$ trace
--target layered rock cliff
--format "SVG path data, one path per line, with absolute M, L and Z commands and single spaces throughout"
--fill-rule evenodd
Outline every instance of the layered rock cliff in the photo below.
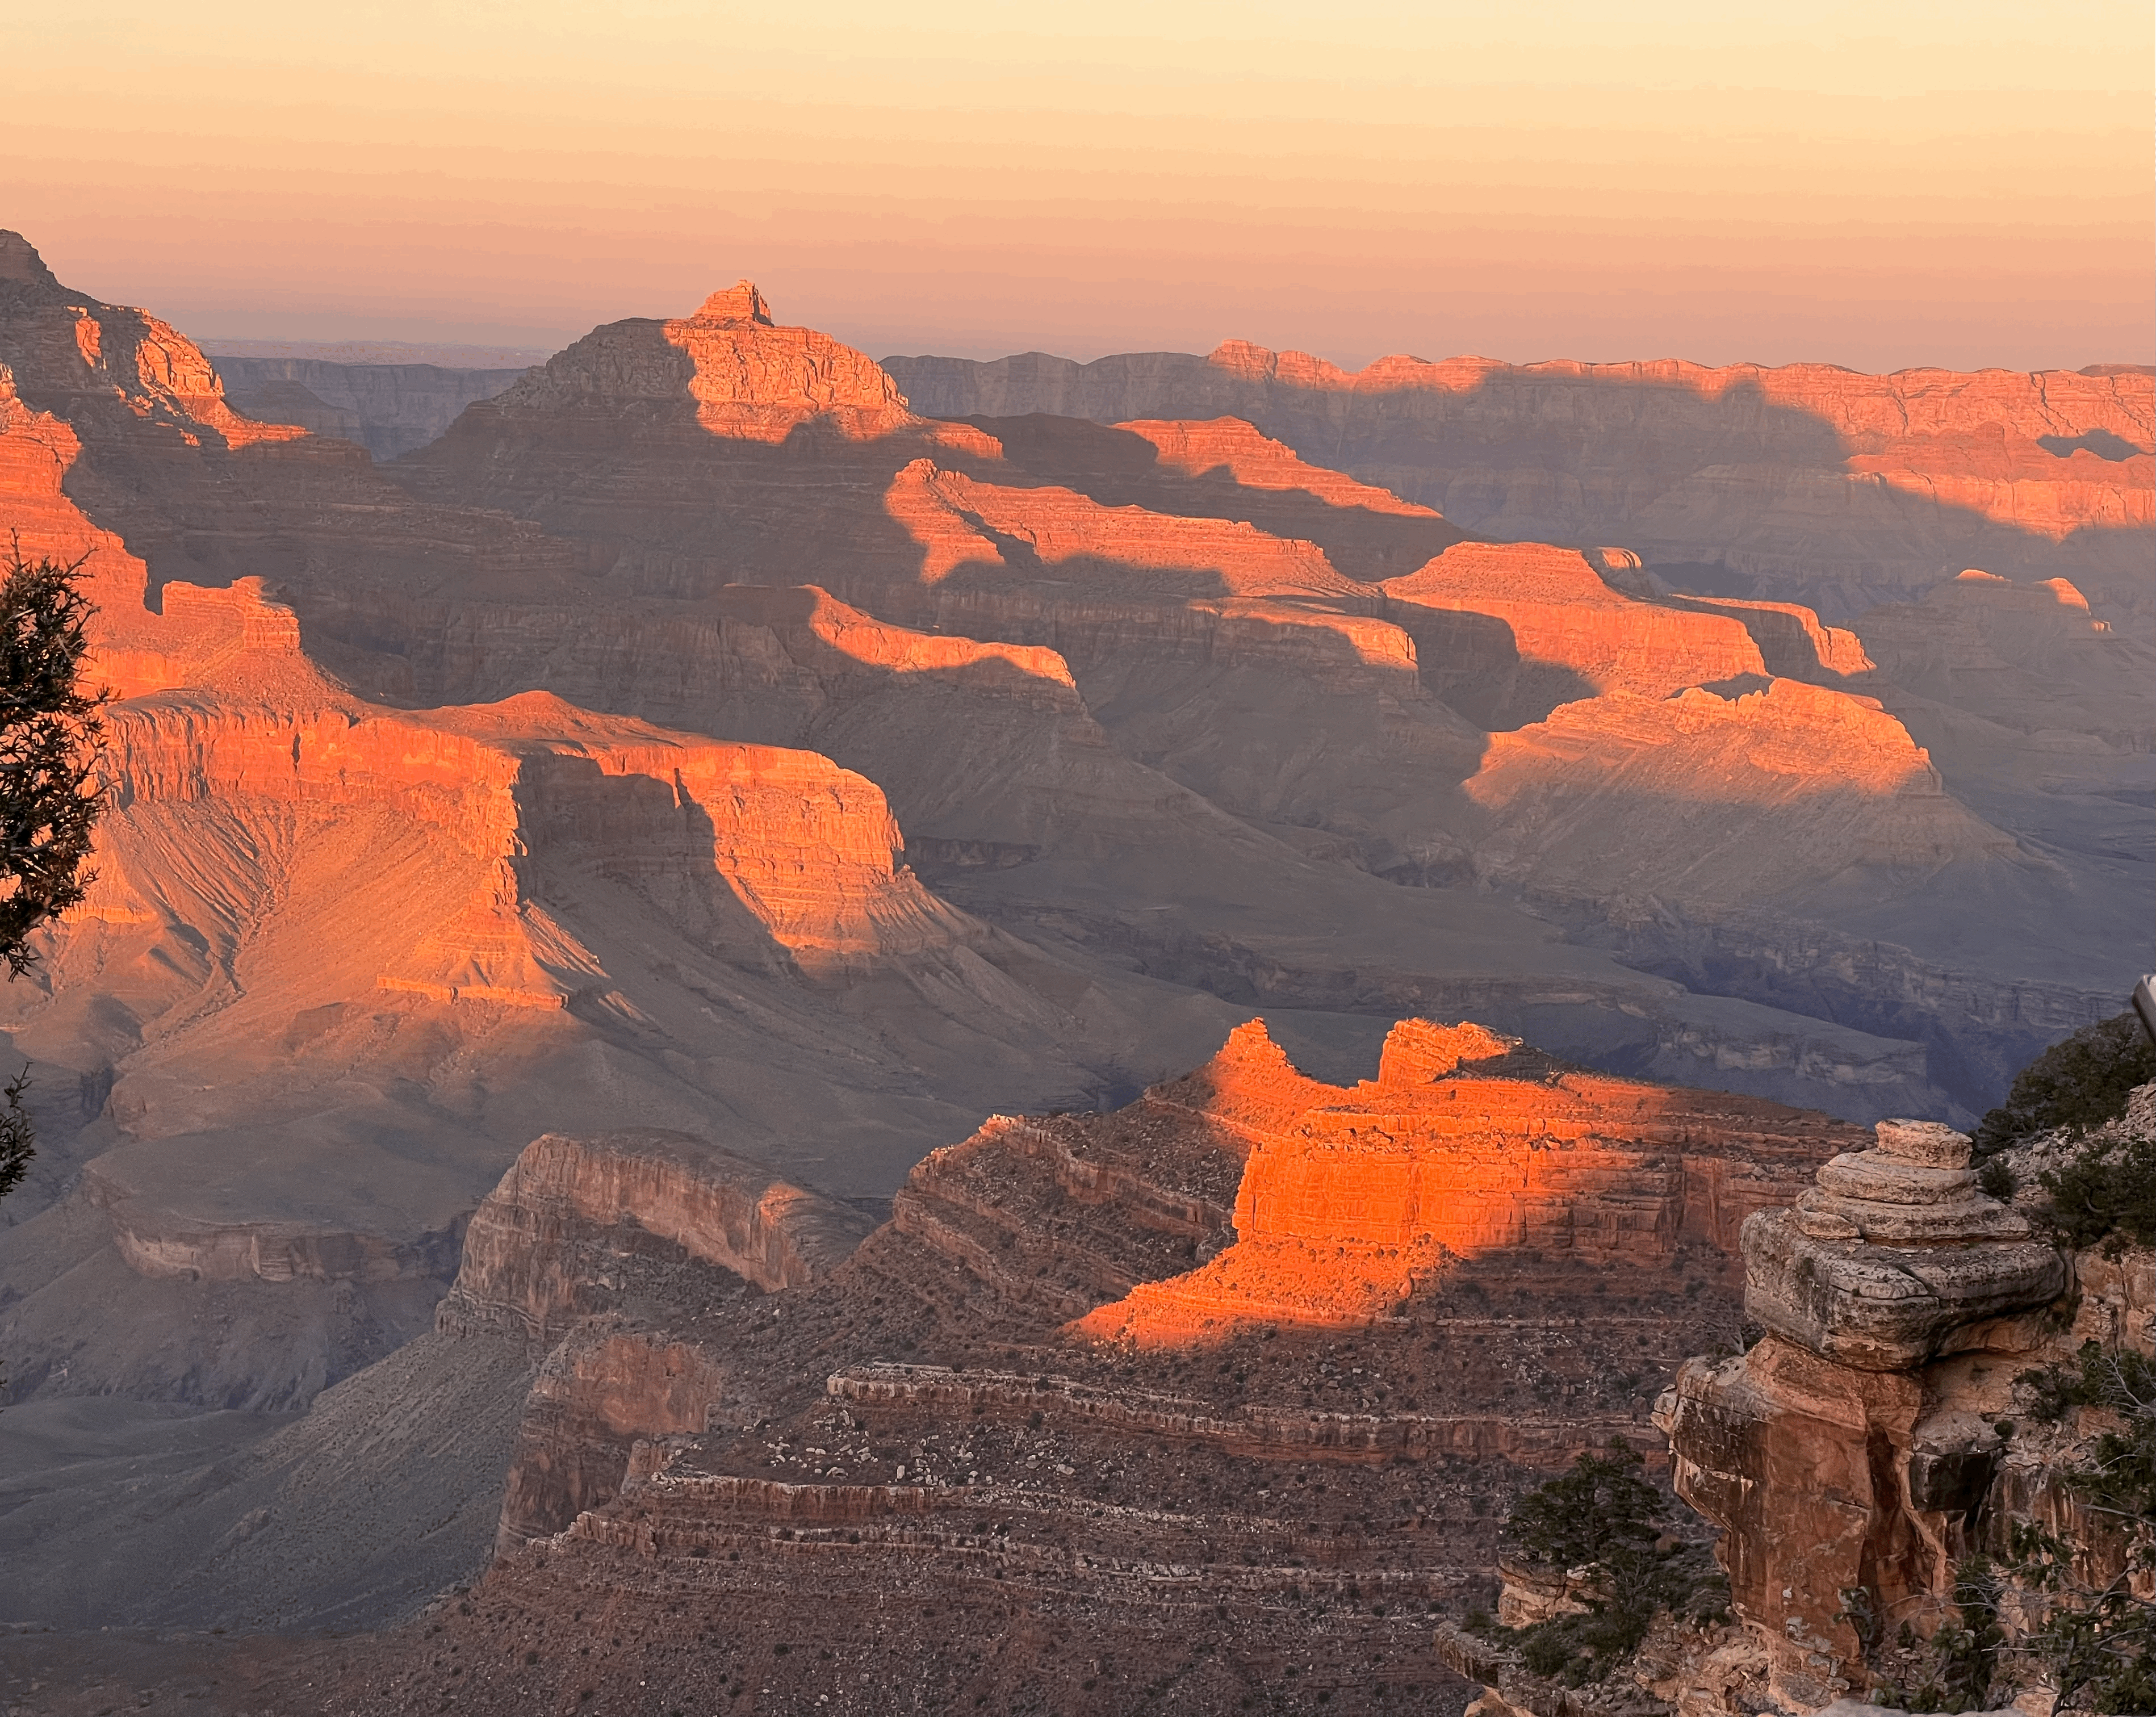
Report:
M 1449 1268 L 1490 1253 L 1532 1253 L 1565 1269 L 1663 1268 L 1682 1250 L 1730 1256 L 1744 1217 L 1776 1198 L 1789 1165 L 1808 1162 L 1829 1135 L 1769 1105 L 1644 1087 L 1573 1072 L 1529 1080 L 1535 1058 L 1480 1027 L 1442 1030 L 1407 1021 L 1389 1037 L 1378 1079 L 1346 1092 L 1327 1089 L 1269 1115 L 1245 1161 L 1234 1211 L 1235 1242 L 1198 1271 L 1142 1287 L 1073 1326 L 1088 1335 L 1152 1346 L 1222 1343 L 1244 1326 L 1280 1320 L 1364 1326 L 1388 1315 Z M 1218 1092 L 1238 1092 L 1260 1083 L 1276 1052 L 1255 1026 L 1243 1028 L 1196 1081 Z
M 1618 689 L 1662 697 L 1689 686 L 1762 671 L 1765 664 L 1748 628 L 1733 617 L 1641 601 L 1613 587 L 1583 554 L 1540 546 L 1461 544 L 1407 576 L 1384 583 L 1385 612 L 1415 638 L 1432 689 L 1487 728 L 1510 728 L 1557 704 Z
M 318 436 L 231 447 L 96 408 L 80 352 L 30 339 L 8 350 L 90 446 L 70 469 L 68 492 L 126 531 L 153 605 L 163 584 L 275 578 L 320 659 L 372 699 L 412 705 L 492 700 L 532 689 L 684 730 L 822 751 L 883 787 L 920 864 L 962 868 L 968 907 L 1063 960 L 1144 961 L 1151 975 L 1231 999 L 1394 1008 L 1438 996 L 1613 1065 L 1673 1071 L 1700 1042 L 1716 1074 L 1764 1060 L 1797 1079 L 1751 1089 L 1795 1097 L 1810 1067 L 1916 1061 L 1936 1089 L 1871 1107 L 1974 1111 L 2050 1025 L 2020 1017 L 2016 983 L 2034 976 L 2073 1022 L 2090 1014 L 2118 932 L 2091 876 L 2110 841 L 2070 841 L 2063 874 L 1974 841 L 1957 886 L 1985 894 L 2004 938 L 1975 948 L 1933 920 L 1922 873 L 1864 871 L 1888 896 L 1860 922 L 1852 889 L 1767 901 L 1774 974 L 1727 946 L 1727 910 L 1688 864 L 1658 874 L 1647 896 L 1590 906 L 1516 843 L 1480 853 L 1491 820 L 1468 792 L 1490 741 L 1584 696 L 1760 670 L 1878 697 L 1910 720 L 1852 640 L 1796 607 L 1671 597 L 1625 553 L 1448 559 L 1457 525 L 1227 422 L 929 423 L 899 409 L 896 385 L 865 357 L 791 330 L 740 290 L 696 316 L 613 325 L 384 474 Z M 1844 1038 L 1849 942 L 1865 964 L 1935 975 L 1997 1028 L 1969 1041 L 1969 1006 L 1903 1002 L 1861 1016 L 1914 1050 Z M 2115 791 L 2129 764 L 2107 753 L 2072 796 L 2015 798 L 2010 827 L 2056 848 L 2055 821 L 2131 817 Z M 1548 962 L 1547 919 L 1500 910 L 1492 887 L 1662 975 L 1643 981 L 1600 951 L 1563 961 L 1568 1027 L 1540 1012 L 1550 987 L 1499 982 Z M 827 638 L 767 618 L 820 596 L 743 597 L 741 580 L 783 588 L 808 577 L 862 617 Z M 1918 851 L 1899 797 L 1868 802 L 1856 838 L 1870 850 Z M 1712 782 L 1725 748 L 1686 730 L 1662 757 L 1685 791 Z M 1692 827 L 1722 851 L 1744 844 L 1744 814 L 1709 791 Z M 1957 797 L 1983 786 L 1980 745 L 1933 748 Z M 937 636 L 971 638 L 983 653 L 909 669 Z M 2014 940 L 2036 917 L 2069 934 Z M 1625 808 L 1651 822 L 1661 809 L 1646 792 Z M 1373 879 L 1418 885 L 1411 902 Z
M 576 1215 L 522 1166 L 490 1203 L 537 1258 L 562 1247 L 601 1266 L 578 1325 L 542 1371 L 510 1480 L 502 1557 L 464 1608 L 436 1617 L 464 1670 L 461 1699 L 484 1711 L 633 1688 L 664 1663 L 675 1696 L 719 1697 L 749 1680 L 798 1706 L 845 1711 L 887 1709 L 892 1687 L 921 1688 L 925 1701 L 1027 1699 L 1049 1710 L 1157 1699 L 1209 1713 L 1288 1680 L 1342 1710 L 1377 1710 L 1455 1686 L 1429 1647 L 1429 1615 L 1491 1560 L 1496 1508 L 1524 1473 L 1641 1426 L 1663 1354 L 1734 1310 L 1725 1243 L 1744 1209 L 1784 1197 L 1851 1130 L 1786 1109 L 1579 1075 L 1481 1028 L 1411 1021 L 1388 1038 L 1378 1080 L 1350 1090 L 1302 1075 L 1256 1025 L 1241 1028 L 1213 1062 L 1117 1113 L 996 1120 L 919 1166 L 886 1225 L 808 1284 L 763 1294 L 597 1207 Z M 1507 1150 L 1573 1161 L 1527 1197 L 1539 1217 L 1440 1224 L 1456 1246 L 1380 1308 L 1312 1269 L 1304 1299 L 1248 1299 L 1239 1326 L 1157 1328 L 1136 1342 L 1070 1318 L 1207 1275 L 1240 1249 L 1290 1240 L 1310 1259 L 1398 1248 L 1399 1164 L 1412 1160 L 1431 1187 Z M 436 1634 L 391 1641 L 363 1658 L 354 1709 L 388 1709 L 441 1680 Z M 615 1147 L 560 1140 L 533 1147 L 584 1182 Z M 473 1247 L 458 1294 L 487 1299 L 510 1254 Z M 1477 1117 L 1472 1131 L 1407 1126 L 1407 1111 Z
M 2143 1253 L 2069 1253 L 2020 1212 L 1976 1191 L 1968 1138 L 1933 1124 L 1881 1122 L 1874 1149 L 1835 1157 L 1793 1207 L 1753 1216 L 1743 1231 L 1747 1311 L 1767 1331 L 1744 1356 L 1687 1362 L 1656 1416 L 1671 1433 L 1678 1491 L 1718 1526 L 1738 1627 L 1726 1638 L 1650 1653 L 1641 1678 L 1686 1713 L 1815 1709 L 1842 1694 L 1902 1700 L 1952 1680 L 1972 1698 L 2025 1691 L 2016 1709 L 2051 1709 L 2061 1666 L 2030 1640 L 2077 1584 L 2131 1583 L 2131 1543 L 2148 1524 L 2111 1518 L 2066 1475 L 2087 1462 L 2092 1438 L 2121 1422 L 2102 1407 L 2029 1412 L 2046 1368 L 2075 1369 L 2082 1351 L 2147 1356 L 2156 1306 Z M 2057 1535 L 2063 1584 L 2030 1561 L 2030 1528 Z
M 42 941 L 38 974 L 8 997 L 13 1040 L 83 1084 L 82 1116 L 43 1140 L 59 1204 L 4 1237 L 15 1386 L 120 1388 L 216 1404 L 293 1405 L 422 1328 L 455 1264 L 467 1215 L 524 1138 L 547 1121 L 701 1130 L 719 1113 L 731 1137 L 780 1155 L 844 1149 L 840 1184 L 891 1179 L 962 1115 L 950 1090 L 1050 1076 L 1074 1094 L 1095 1078 L 1067 1046 L 1131 1034 L 1115 1000 L 941 902 L 899 860 L 904 838 L 875 787 L 813 752 L 701 740 L 529 692 L 490 705 L 406 712 L 367 704 L 325 675 L 304 653 L 295 613 L 247 580 L 225 591 L 167 583 L 161 615 L 116 601 L 101 618 L 94 670 L 124 695 L 107 715 L 112 793 L 90 898 Z M 87 1307 L 60 1284 L 87 1268 L 105 1282 Z M 107 588 L 141 564 L 110 552 Z

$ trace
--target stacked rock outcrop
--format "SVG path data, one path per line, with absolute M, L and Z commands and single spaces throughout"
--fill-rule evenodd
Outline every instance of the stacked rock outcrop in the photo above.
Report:
M 1834 1157 L 1792 1208 L 1761 1212 L 1743 1231 L 1746 1309 L 1768 1332 L 1738 1359 L 1689 1361 L 1656 1415 L 1670 1433 L 1679 1493 L 1725 1530 L 1721 1555 L 1730 1577 L 1732 1607 L 1748 1627 L 1755 1683 L 1784 1709 L 1814 1710 L 1844 1692 L 1868 1693 L 1867 1652 L 1907 1622 L 1928 1633 L 1962 1556 L 1981 1545 L 1978 1518 L 1999 1468 L 2002 1441 L 1993 1422 L 2010 1407 L 2012 1381 L 2047 1342 L 2041 1313 L 2067 1284 L 2067 1259 L 2033 1236 L 2027 1218 L 1977 1190 L 1968 1138 L 1936 1123 L 1880 1122 L 1873 1149 Z

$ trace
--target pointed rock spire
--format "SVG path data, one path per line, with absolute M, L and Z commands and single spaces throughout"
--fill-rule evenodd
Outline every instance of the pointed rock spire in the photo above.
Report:
M 23 235 L 12 230 L 0 229 L 0 284 L 33 286 L 56 294 L 61 291 L 60 285 L 34 247 Z
M 744 278 L 731 288 L 713 292 L 703 303 L 694 319 L 698 321 L 730 323 L 750 322 L 766 326 L 776 325 L 768 305 L 755 284 Z

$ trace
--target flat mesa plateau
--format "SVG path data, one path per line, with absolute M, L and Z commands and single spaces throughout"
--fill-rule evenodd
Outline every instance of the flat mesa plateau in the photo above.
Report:
M 1233 341 L 1209 355 L 872 360 L 733 285 L 681 316 L 608 322 L 554 355 L 203 350 L 151 311 L 102 303 L 0 233 L 0 525 L 26 555 L 74 561 L 96 607 L 89 676 L 111 691 L 95 885 L 0 997 L 0 1033 L 31 1073 L 39 1156 L 0 1212 L 0 1676 L 11 1711 L 94 1712 L 187 1694 L 208 1711 L 592 1711 L 1458 1709 L 1472 1691 L 1436 1656 L 1431 1619 L 1487 1593 L 1511 1499 L 1612 1436 L 1667 1461 L 1646 1413 L 1682 1360 L 1738 1344 L 1738 1228 L 1889 1117 L 1972 1125 L 2038 1050 L 2119 1009 L 2156 905 L 2156 378 L 2132 366 L 2040 375 L 1383 360 L 1358 372 Z

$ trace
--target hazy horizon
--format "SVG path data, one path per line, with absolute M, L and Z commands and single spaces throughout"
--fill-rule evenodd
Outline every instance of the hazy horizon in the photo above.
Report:
M 213 0 L 179 31 L 142 0 L 91 0 L 90 10 L 25 18 L 14 29 L 15 95 L 0 126 L 0 223 L 25 232 L 64 282 L 211 339 L 557 347 L 603 322 L 686 314 L 711 289 L 753 277 L 785 320 L 820 327 L 874 355 L 1208 351 L 1227 338 L 1309 351 L 1352 369 L 1389 353 L 1501 358 L 2025 369 L 2156 361 L 2150 14 L 2112 0 L 2038 15 L 2001 4 L 1830 5 L 1796 23 L 1673 2 L 1638 9 L 1554 3 L 1488 17 L 1458 5 L 1353 4 L 1315 17 L 1282 5 L 1101 5 L 1072 20 L 981 0 L 897 18 L 854 3 L 778 18 L 648 0 L 597 15 L 560 3 L 287 15 L 255 0 Z

